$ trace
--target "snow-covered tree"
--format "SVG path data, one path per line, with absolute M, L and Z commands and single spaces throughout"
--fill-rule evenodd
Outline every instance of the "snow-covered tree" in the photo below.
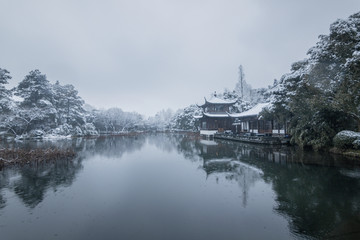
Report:
M 350 16 L 347 20 L 338 20 L 334 23 L 331 26 L 330 40 L 329 47 L 331 55 L 335 57 L 338 63 L 340 71 L 335 75 L 336 87 L 335 95 L 333 99 L 333 106 L 338 110 L 350 115 L 357 123 L 357 130 L 360 131 L 360 12 Z
M 297 62 L 292 65 L 291 72 L 282 76 L 272 99 L 273 103 L 272 114 L 286 116 L 290 119 L 290 130 L 293 142 L 305 147 L 310 146 L 317 149 L 332 145 L 332 139 L 337 132 L 346 129 L 353 130 L 355 126 L 354 122 L 358 122 L 358 129 L 360 132 L 360 86 L 359 75 L 360 59 L 359 55 L 360 49 L 360 12 L 351 16 L 346 20 L 338 20 L 330 25 L 330 33 L 328 36 L 324 35 L 319 36 L 319 42 L 312 48 L 308 52 L 308 58 Z
M 30 72 L 18 85 L 14 90 L 14 94 L 22 98 L 22 100 L 19 104 L 16 115 L 18 119 L 23 119 L 25 126 L 26 124 L 25 131 L 29 131 L 33 129 L 41 129 L 47 131 L 55 127 L 56 127 L 56 110 L 53 104 L 53 93 L 52 88 L 50 83 L 47 79 L 45 74 L 43 74 L 37 69 Z
M 149 117 L 146 123 L 148 129 L 155 130 L 161 130 L 159 131 L 167 130 L 169 129 L 171 120 L 174 115 L 174 112 L 170 109 L 168 109 L 164 110 L 164 109 L 156 113 L 154 117 Z
M 60 125 L 66 123 L 74 126 L 81 125 L 85 123 L 85 111 L 83 107 L 84 102 L 80 96 L 78 96 L 78 92 L 73 85 L 68 84 L 66 85 L 61 85 L 58 81 L 52 86 L 53 90 L 53 98 L 52 96 L 54 106 L 57 111 L 57 120 Z
M 8 80 L 12 79 L 11 78 L 8 71 L 5 69 L 0 68 L 0 113 L 3 114 L 10 111 L 13 105 L 13 102 L 11 98 L 12 96 L 12 94 L 10 90 L 6 89 L 5 85 L 8 84 Z
M 234 90 L 238 97 L 242 102 L 246 101 L 250 102 L 251 100 L 252 87 L 246 81 L 245 76 L 244 69 L 242 65 L 240 65 L 239 68 L 239 76 L 238 81 L 235 86 L 235 88 Z
M 254 89 L 246 82 L 245 77 L 243 65 L 239 65 L 239 76 L 238 81 L 235 86 L 233 90 L 225 89 L 223 93 L 216 94 L 215 92 L 212 96 L 216 95 L 216 97 L 226 100 L 237 100 L 231 110 L 233 112 L 242 112 L 247 110 L 251 108 L 257 104 L 260 103 L 268 102 L 270 94 L 268 89 L 264 88 Z
M 30 107 L 34 106 L 38 106 L 43 101 L 52 102 L 52 94 L 50 82 L 47 79 L 46 75 L 41 73 L 38 69 L 32 71 L 27 75 L 25 77 L 19 84 L 15 89 L 15 95 L 19 96 L 23 98 L 22 106 Z
M 178 110 L 175 114 L 170 121 L 170 128 L 174 130 L 194 131 L 198 130 L 198 123 L 194 116 L 197 116 L 201 114 L 202 110 L 202 109 L 195 105 L 191 105 L 183 109 Z
M 244 97 L 244 88 L 245 80 L 245 76 L 244 72 L 243 67 L 241 64 L 239 67 L 239 80 L 235 88 L 238 93 L 239 93 L 241 98 L 243 99 Z
M 33 70 L 13 90 L 15 95 L 21 97 L 20 101 L 13 105 L 13 111 L 7 114 L 2 114 L 1 127 L 16 135 L 26 135 L 31 132 L 38 132 L 63 135 L 92 135 L 96 134 L 95 128 L 92 123 L 85 120 L 89 114 L 83 108 L 84 101 L 81 98 L 73 85 L 62 85 L 58 82 L 51 84 L 47 79 L 45 74 L 43 74 L 38 70 Z M 3 76 L 2 84 L 9 78 L 7 71 L 3 71 Z
M 114 134 L 129 131 L 139 130 L 143 130 L 143 117 L 139 114 L 135 112 L 125 112 L 119 108 L 111 108 L 106 110 L 98 110 L 94 111 L 94 119 L 93 121 L 95 126 L 100 132 L 105 133 Z

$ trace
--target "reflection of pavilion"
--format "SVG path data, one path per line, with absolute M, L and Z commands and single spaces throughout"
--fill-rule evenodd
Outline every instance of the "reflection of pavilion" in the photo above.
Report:
M 223 145 L 214 141 L 208 141 L 204 142 L 200 142 L 202 146 L 201 153 L 200 155 L 203 159 L 203 165 L 202 167 L 206 173 L 208 178 L 213 175 L 216 176 L 217 182 L 221 176 L 226 180 L 231 181 L 236 181 L 242 190 L 242 198 L 244 208 L 247 204 L 248 194 L 251 186 L 254 186 L 256 182 L 262 178 L 263 172 L 255 167 L 237 160 L 233 150 L 226 145 Z
M 236 181 L 242 192 L 242 198 L 243 206 L 247 206 L 250 188 L 253 192 L 257 190 L 255 184 L 262 178 L 267 184 L 271 184 L 276 204 L 273 209 L 277 213 L 285 217 L 288 221 L 290 230 L 295 236 L 313 239 L 359 239 L 360 233 L 359 228 L 360 218 L 359 209 L 360 195 L 358 190 L 360 186 L 357 171 L 323 167 L 314 167 L 308 165 L 335 166 L 340 166 L 347 168 L 346 166 L 359 166 L 354 162 L 350 165 L 342 158 L 342 163 L 333 155 L 303 151 L 298 151 L 294 148 L 271 147 L 260 145 L 218 141 L 214 144 L 206 144 L 204 152 L 204 146 L 200 147 L 203 164 L 202 168 L 206 173 L 208 178 L 231 181 Z
M 234 151 L 225 144 L 223 144 L 220 142 L 213 141 L 209 140 L 200 140 L 199 142 L 201 147 L 200 150 L 200 158 L 201 156 L 204 160 L 213 159 L 218 159 L 220 155 L 221 157 L 222 158 L 232 158 L 236 157 Z

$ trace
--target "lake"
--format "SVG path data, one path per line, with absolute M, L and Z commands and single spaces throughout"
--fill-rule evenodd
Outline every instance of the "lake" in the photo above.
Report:
M 8 143 L 10 147 L 32 148 L 45 147 L 74 148 L 78 154 L 75 159 L 7 168 L 0 171 L 0 235 L 2 240 L 15 239 L 227 239 L 360 239 L 360 169 L 358 161 L 324 153 L 305 152 L 295 148 L 281 146 L 275 147 L 216 140 L 209 141 L 190 134 L 144 134 L 135 136 L 111 137 L 34 142 Z

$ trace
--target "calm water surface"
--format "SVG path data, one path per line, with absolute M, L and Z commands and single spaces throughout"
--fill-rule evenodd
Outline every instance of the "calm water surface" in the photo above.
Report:
M 54 146 L 75 148 L 79 155 L 74 161 L 61 161 L 18 168 L 7 168 L 0 171 L 0 236 L 2 240 L 15 239 L 209 239 L 360 239 L 360 171 L 355 161 L 323 154 L 309 153 L 286 147 L 278 148 L 230 142 L 200 140 L 193 136 L 157 134 L 126 137 L 115 137 L 92 139 L 81 139 L 53 142 L 38 142 L 16 143 L 15 147 L 29 148 Z

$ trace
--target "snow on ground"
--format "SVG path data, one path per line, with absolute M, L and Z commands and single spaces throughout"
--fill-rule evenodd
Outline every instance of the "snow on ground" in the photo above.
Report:
M 337 134 L 345 137 L 356 138 L 360 139 L 360 132 L 356 132 L 347 130 L 345 130 L 340 132 Z
M 63 136 L 65 135 L 49 134 L 47 134 L 43 136 L 43 139 L 50 140 L 66 139 L 69 139 L 73 137 L 71 135 L 67 135 Z

